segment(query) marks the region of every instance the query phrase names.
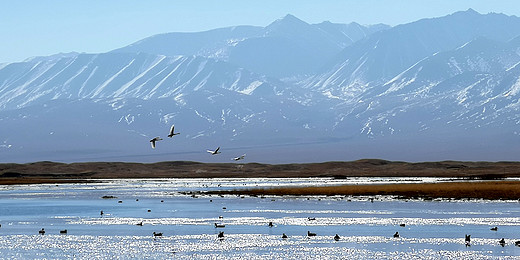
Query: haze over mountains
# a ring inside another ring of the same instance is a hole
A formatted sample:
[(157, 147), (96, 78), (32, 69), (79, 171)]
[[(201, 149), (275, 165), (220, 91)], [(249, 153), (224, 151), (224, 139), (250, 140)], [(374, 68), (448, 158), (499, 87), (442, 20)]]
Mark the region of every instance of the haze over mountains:
[[(290, 162), (310, 162), (367, 158), (414, 161), (451, 160), (518, 160), (520, 135), (519, 123), (520, 65), (520, 18), (501, 14), (480, 14), (470, 9), (442, 17), (422, 20), (398, 26), (320, 23), (311, 25), (289, 14), (265, 27), (240, 26), (193, 33), (167, 33), (150, 37), (107, 53), (95, 54), (72, 53), (32, 58), (23, 62), (0, 65), (0, 162), (25, 162), (43, 160), (66, 161), (140, 161), (185, 160), (227, 162), (234, 156), (247, 153), (249, 161), (277, 163)], [(156, 136), (165, 137), (172, 123), (182, 135), (158, 143), (153, 151), (147, 141)], [(204, 150), (219, 147), (223, 153), (218, 156), (209, 156)]]

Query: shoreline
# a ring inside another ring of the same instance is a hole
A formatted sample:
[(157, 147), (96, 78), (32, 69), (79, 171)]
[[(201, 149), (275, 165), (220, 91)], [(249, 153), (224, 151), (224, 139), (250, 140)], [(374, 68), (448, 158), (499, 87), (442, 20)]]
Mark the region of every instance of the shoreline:
[[(520, 181), (503, 180), (507, 178), (520, 178), (520, 162), (468, 162), (452, 161), (412, 163), (374, 159), (363, 159), (349, 162), (333, 162), (294, 164), (227, 163), (205, 163), (185, 161), (175, 161), (151, 163), (103, 162), (70, 163), (40, 162), (22, 164), (0, 163), (0, 185), (48, 184), (71, 183), (85, 183), (108, 179), (122, 179), (187, 178), (300, 178), (321, 177), (341, 179), (357, 177), (442, 177), (456, 179), (452, 182), (425, 184), (386, 184), (348, 185), (329, 187), (306, 187), (240, 191), (223, 191), (222, 194), (248, 195), (345, 195), (360, 196), (389, 195), (407, 198), (456, 198), (511, 199), (516, 200), (520, 199)], [(482, 180), (477, 183), (470, 180)]]
[(271, 178), (316, 177), (347, 178), (352, 177), (444, 177), (491, 180), (512, 177), (520, 177), (520, 162), (469, 162), (457, 161), (423, 162), (414, 163), (373, 159), (360, 160), (343, 162), (339, 161), (316, 163), (265, 164), (251, 162), (247, 163), (206, 163), (187, 161), (169, 161), (153, 163), (109, 162), (61, 163), (47, 161), (21, 164), (11, 163), (0, 163), (0, 181), (7, 179), (27, 181), (31, 179), (36, 181), (72, 179), (82, 180), (89, 179), (147, 178)]

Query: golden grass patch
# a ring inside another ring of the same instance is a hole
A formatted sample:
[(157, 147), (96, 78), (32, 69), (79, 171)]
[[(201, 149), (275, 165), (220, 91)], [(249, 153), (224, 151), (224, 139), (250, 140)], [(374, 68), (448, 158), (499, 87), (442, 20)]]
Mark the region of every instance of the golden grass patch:
[(410, 184), (391, 184), (369, 185), (349, 185), (337, 186), (315, 187), (289, 187), (266, 189), (238, 190), (226, 192), (229, 193), (243, 195), (276, 195), (280, 196), (287, 195), (299, 196), (308, 195), (324, 195), (328, 196), (339, 195), (364, 196), (387, 195), (399, 196), (409, 198), (421, 197), (424, 198), (448, 198), (461, 199), (465, 198), (480, 199), (515, 199), (520, 199), (520, 181), (497, 181), (471, 182), (454, 182)]

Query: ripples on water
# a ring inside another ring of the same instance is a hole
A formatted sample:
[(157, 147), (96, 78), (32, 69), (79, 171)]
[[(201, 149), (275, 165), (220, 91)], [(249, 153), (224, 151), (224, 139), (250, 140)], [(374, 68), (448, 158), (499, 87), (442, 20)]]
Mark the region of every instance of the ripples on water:
[[(187, 196), (181, 192), (259, 187), (408, 182), (439, 182), (447, 179), (429, 178), (358, 178), (345, 180), (323, 179), (230, 179), (224, 180), (206, 179), (116, 180), (85, 184), (0, 186), (0, 259), (213, 259), (217, 258), (236, 259), (379, 259), (487, 259), (492, 258), (519, 259), (520, 247), (514, 246), (514, 241), (520, 240), (520, 210), (518, 201), (412, 201), (396, 200), (389, 197), (376, 197), (374, 203), (365, 197), (285, 197)], [(472, 234), (471, 246), (465, 246), (464, 234)], [(217, 239), (217, 233), (224, 230), (224, 240)], [(152, 232), (163, 232), (164, 236), (153, 238)], [(507, 241), (504, 247), (499, 245), (498, 240), (503, 237)], [(316, 237), (306, 237), (307, 231), (318, 233)], [(44, 236), (37, 233), (42, 227), (48, 232)], [(215, 228), (213, 223), (222, 223), (226, 228)], [(118, 197), (113, 199), (100, 199), (104, 195)], [(399, 239), (391, 236), (397, 231), (402, 235)], [(340, 241), (333, 241), (335, 233), (341, 236)], [(60, 235), (59, 230), (68, 229), (68, 234)], [(288, 239), (281, 239), (282, 233), (288, 234)], [(499, 226), (498, 231), (490, 231), (493, 226)], [(271, 221), (274, 227), (266, 226)], [(143, 226), (135, 225), (142, 222)]]

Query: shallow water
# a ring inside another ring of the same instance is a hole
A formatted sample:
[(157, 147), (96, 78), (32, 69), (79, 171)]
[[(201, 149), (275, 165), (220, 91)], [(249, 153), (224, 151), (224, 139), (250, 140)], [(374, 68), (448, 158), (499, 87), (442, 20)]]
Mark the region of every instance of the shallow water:
[[(217, 258), (238, 259), (264, 258), (271, 259), (344, 259), (348, 258), (423, 259), (451, 259), (455, 258), (474, 259), (504, 258), (519, 259), (520, 247), (514, 246), (514, 241), (520, 240), (520, 203), (516, 201), (445, 201), (398, 200), (387, 197), (374, 197), (373, 203), (368, 197), (248, 197), (226, 196), (188, 196), (181, 192), (275, 186), (291, 186), (357, 183), (429, 182), (447, 181), (439, 178), (361, 178), (340, 180), (324, 179), (229, 179), (225, 180), (207, 179), (113, 180), (87, 184), (32, 185), (0, 186), (0, 259), (108, 259), (163, 259), (168, 258), (185, 259), (213, 259)], [(465, 246), (464, 234), (471, 234), (471, 246)], [(164, 236), (153, 238), (152, 232), (162, 232)], [(497, 241), (505, 237), (506, 244), (503, 248)], [(307, 231), (317, 233), (316, 237), (306, 237)], [(217, 239), (217, 234), (224, 230), (224, 239)], [(214, 223), (224, 224), (225, 228), (215, 228)], [(400, 239), (391, 237), (396, 232), (401, 233)], [(342, 236), (338, 242), (332, 238), (335, 234)], [(45, 235), (38, 235), (40, 228), (45, 228)], [(69, 230), (65, 236), (58, 232), (64, 229)], [(282, 232), (288, 235), (288, 239), (281, 239)], [(116, 196), (112, 199), (102, 199), (103, 196)], [(490, 231), (496, 225), (499, 231)], [(267, 226), (270, 221), (274, 227)]]

